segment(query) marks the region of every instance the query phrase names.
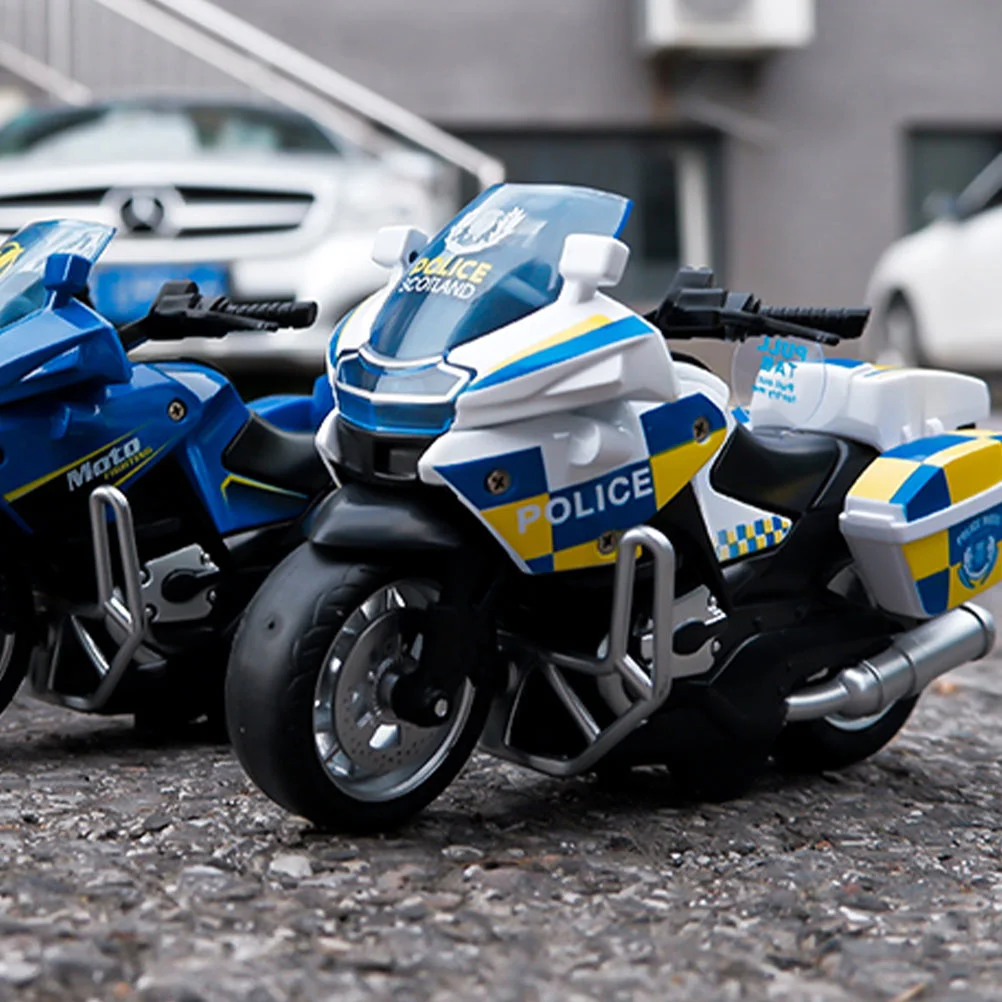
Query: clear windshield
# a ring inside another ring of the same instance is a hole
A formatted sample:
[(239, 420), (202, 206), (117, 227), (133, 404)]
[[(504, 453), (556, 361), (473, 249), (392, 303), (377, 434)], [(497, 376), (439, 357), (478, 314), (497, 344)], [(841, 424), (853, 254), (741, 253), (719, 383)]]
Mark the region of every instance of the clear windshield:
[(44, 306), (47, 294), (43, 282), (46, 259), (53, 253), (71, 253), (85, 257), (93, 263), (100, 255), (114, 234), (114, 228), (100, 224), (70, 220), (36, 222), (21, 229), (0, 246), (0, 330)]
[(623, 196), (583, 188), (510, 184), (493, 187), (478, 197), (433, 238), (385, 302), (372, 327), (369, 344), (381, 355), (403, 360), (442, 356), (446, 351), (524, 317), (556, 300), (562, 283), (557, 267), (567, 235), (578, 233), (619, 236), (633, 203)]

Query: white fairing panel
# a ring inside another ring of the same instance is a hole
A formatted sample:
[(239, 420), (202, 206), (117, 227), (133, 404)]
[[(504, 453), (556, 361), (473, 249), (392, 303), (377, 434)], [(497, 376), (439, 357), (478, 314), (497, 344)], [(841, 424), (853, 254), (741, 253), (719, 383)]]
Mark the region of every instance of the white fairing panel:
[(455, 429), (482, 427), (561, 412), (616, 398), (665, 402), (678, 398), (679, 386), (670, 354), (660, 333), (632, 311), (600, 293), (579, 304), (561, 300), (499, 330), (449, 351), (449, 363), (475, 371), (477, 376), (457, 402)]
[[(752, 427), (795, 427), (837, 435), (864, 443), (883, 451), (917, 438), (984, 421), (991, 411), (988, 386), (980, 379), (951, 372), (921, 369), (890, 369), (852, 360), (836, 359), (820, 364), (800, 364), (792, 376), (793, 390), (783, 398), (759, 392), (753, 395), (750, 411)], [(796, 403), (799, 398), (816, 398), (821, 393), (820, 405), (806, 419)]]

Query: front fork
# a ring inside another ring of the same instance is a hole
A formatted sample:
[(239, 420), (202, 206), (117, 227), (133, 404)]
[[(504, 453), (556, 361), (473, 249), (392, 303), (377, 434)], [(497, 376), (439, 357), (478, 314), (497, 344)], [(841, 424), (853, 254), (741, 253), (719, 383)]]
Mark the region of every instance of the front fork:
[(424, 639), (419, 663), (415, 671), (405, 672), (392, 670), (384, 683), (386, 697), (395, 716), (420, 726), (437, 726), (449, 717), (463, 678), (469, 678), (478, 686), (491, 685), (496, 676), (497, 646), (493, 604), (502, 579), (496, 575), (489, 584), (485, 579), (491, 567), (463, 555), (449, 559), (439, 601), (421, 613), (420, 629)]

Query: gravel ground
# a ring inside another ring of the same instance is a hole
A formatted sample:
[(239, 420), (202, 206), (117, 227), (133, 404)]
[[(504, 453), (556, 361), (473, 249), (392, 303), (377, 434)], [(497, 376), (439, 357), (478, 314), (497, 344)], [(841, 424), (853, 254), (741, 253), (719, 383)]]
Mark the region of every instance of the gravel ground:
[(413, 826), (394, 838), (348, 839), (322, 835), (271, 805), (247, 782), (226, 748), (196, 741), (164, 747), (144, 743), (125, 719), (93, 719), (20, 699), (0, 721), (0, 1000), (102, 999), (156, 1002), (394, 999), (516, 1000), (653, 999), (1002, 999), (1002, 814), (997, 799), (1002, 734), (1002, 661), (967, 667), (926, 694), (906, 731), (886, 750), (860, 767), (808, 780), (765, 777), (747, 798), (721, 807), (679, 803), (664, 776), (638, 776), (630, 787), (612, 791), (592, 781), (555, 782), (478, 756), (456, 784)]

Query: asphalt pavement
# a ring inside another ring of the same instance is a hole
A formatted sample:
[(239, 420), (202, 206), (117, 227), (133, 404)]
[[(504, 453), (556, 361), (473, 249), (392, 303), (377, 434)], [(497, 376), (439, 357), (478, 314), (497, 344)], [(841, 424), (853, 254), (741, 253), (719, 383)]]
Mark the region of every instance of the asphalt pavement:
[[(451, 789), (410, 827), (392, 837), (352, 839), (320, 834), (267, 801), (244, 777), (228, 749), (192, 736), (169, 745), (147, 743), (125, 718), (90, 718), (21, 698), (0, 720), (0, 1000), (47, 1002), (66, 999), (159, 1002), (258, 1002), (384, 999), (527, 1002), (656, 999), (889, 1000), (1002, 999), (1002, 651), (933, 685), (900, 737), (869, 762), (811, 779), (766, 775), (748, 796), (723, 806), (680, 802), (667, 775), (647, 774), (612, 789), (592, 779), (557, 782), (478, 755)], [(1002, 617), (1002, 595), (985, 602)]]

